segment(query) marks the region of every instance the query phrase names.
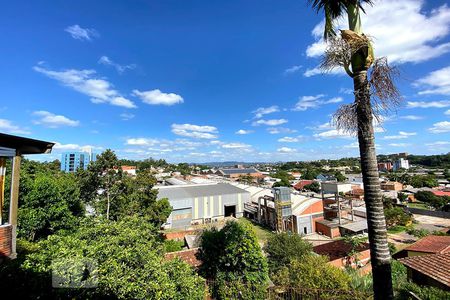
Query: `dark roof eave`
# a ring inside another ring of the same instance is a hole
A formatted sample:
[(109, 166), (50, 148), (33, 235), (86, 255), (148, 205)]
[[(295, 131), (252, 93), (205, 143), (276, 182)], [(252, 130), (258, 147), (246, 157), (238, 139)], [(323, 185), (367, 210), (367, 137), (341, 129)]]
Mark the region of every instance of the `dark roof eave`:
[(39, 140), (17, 136), (0, 133), (0, 147), (15, 149), (17, 155), (35, 154), (39, 154), (50, 153), (55, 143)]

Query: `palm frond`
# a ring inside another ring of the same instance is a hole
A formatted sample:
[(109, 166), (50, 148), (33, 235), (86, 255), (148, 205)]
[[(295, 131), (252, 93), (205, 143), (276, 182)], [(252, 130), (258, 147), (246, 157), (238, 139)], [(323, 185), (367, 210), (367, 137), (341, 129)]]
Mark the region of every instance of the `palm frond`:
[(322, 10), (325, 14), (325, 20), (324, 39), (327, 40), (331, 37), (337, 36), (336, 35), (333, 25), (333, 21), (338, 18), (344, 15), (347, 11), (349, 5), (357, 5), (365, 13), (363, 5), (364, 3), (372, 5), (374, 1), (372, 0), (307, 0), (308, 4), (319, 14)]

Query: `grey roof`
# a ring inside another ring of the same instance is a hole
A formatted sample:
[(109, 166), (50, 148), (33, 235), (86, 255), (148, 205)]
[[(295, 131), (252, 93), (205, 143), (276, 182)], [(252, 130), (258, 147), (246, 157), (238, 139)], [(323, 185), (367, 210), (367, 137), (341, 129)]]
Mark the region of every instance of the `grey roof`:
[(348, 223), (349, 224), (340, 225), (340, 227), (344, 228), (353, 232), (359, 232), (365, 230), (367, 230), (367, 221), (368, 220), (364, 219), (359, 221)]
[(170, 186), (164, 187), (159, 189), (158, 198), (167, 198), (170, 200), (185, 199), (190, 198), (210, 196), (232, 194), (239, 194), (237, 193), (245, 194), (249, 193), (249, 192), (232, 185), (225, 183), (220, 183), (216, 184), (206, 184), (175, 186)]
[(229, 169), (220, 169), (219, 171), (226, 175), (237, 174), (243, 174), (258, 173), (258, 171), (254, 168), (231, 168)]

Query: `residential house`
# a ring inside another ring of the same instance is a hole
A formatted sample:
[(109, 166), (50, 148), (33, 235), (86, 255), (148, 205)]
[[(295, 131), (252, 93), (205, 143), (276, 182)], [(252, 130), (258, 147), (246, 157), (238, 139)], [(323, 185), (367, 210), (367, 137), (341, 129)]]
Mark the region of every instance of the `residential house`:
[[(370, 249), (368, 243), (363, 243), (354, 249), (352, 249), (352, 245), (346, 242), (342, 239), (318, 245), (313, 247), (313, 251), (317, 254), (327, 256), (329, 259), (329, 264), (340, 268), (351, 267), (357, 269), (362, 269), (365, 274), (371, 270), (370, 261)], [(356, 252), (352, 254), (352, 250)]]
[(381, 184), (380, 185), (382, 190), (389, 191), (399, 191), (403, 190), (403, 184), (399, 182), (393, 181), (384, 181), (386, 182), (381, 182)]
[(450, 251), (445, 253), (422, 255), (403, 258), (399, 260), (402, 264), (406, 266), (408, 279), (417, 284), (436, 287), (445, 290), (450, 291)]

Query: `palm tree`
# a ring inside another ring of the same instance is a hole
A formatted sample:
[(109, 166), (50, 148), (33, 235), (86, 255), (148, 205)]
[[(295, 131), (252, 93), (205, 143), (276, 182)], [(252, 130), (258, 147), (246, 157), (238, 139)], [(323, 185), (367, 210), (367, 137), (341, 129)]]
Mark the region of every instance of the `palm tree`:
[[(318, 12), (324, 11), (325, 15), (325, 27), (324, 38), (329, 44), (321, 67), (326, 70), (338, 66), (343, 67), (349, 76), (353, 79), (355, 100), (352, 104), (343, 105), (335, 114), (334, 119), (338, 129), (351, 130), (358, 135), (361, 164), (364, 186), (364, 193), (366, 205), (369, 241), (370, 245), (374, 295), (374, 299), (393, 299), (391, 272), (391, 259), (387, 239), (387, 233), (381, 193), (375, 148), (373, 121), (374, 117), (378, 118), (379, 109), (389, 109), (389, 99), (395, 104), (400, 98), (392, 79), (394, 68), (388, 67), (386, 58), (375, 61), (370, 40), (362, 31), (360, 16), (360, 11), (364, 12), (362, 4), (373, 5), (373, 0), (308, 0), (309, 4)], [(340, 36), (336, 32), (332, 23), (335, 19), (346, 14), (348, 18), (349, 30), (341, 30)], [(371, 75), (369, 80), (368, 72), (371, 68)]]

